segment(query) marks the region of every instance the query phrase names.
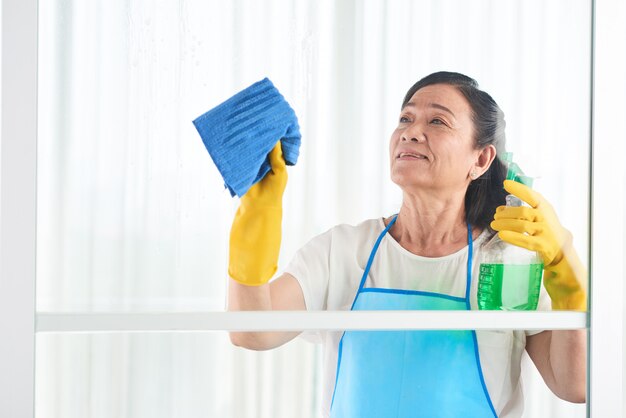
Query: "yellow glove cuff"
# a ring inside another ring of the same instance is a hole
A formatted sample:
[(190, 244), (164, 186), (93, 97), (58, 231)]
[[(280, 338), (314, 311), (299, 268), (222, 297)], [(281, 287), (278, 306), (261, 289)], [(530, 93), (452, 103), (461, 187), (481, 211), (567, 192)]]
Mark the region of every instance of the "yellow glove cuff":
[(561, 252), (553, 264), (544, 268), (544, 286), (552, 300), (552, 310), (564, 310), (587, 311), (587, 294), (586, 289), (587, 277), (587, 273), (575, 252), (571, 249), (565, 255)]

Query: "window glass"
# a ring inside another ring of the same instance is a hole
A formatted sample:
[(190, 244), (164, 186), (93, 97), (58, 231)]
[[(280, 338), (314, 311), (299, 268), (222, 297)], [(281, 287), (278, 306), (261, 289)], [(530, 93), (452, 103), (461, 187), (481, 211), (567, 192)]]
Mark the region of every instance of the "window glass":
[[(533, 187), (552, 204), (562, 224), (573, 233), (575, 248), (586, 266), (588, 257), (590, 124), (591, 6), (589, 0), (531, 1), (478, 0), (337, 2), (333, 1), (147, 1), (93, 3), (58, 0), (39, 4), (39, 65), (37, 271), (37, 311), (42, 312), (223, 311), (226, 298), (229, 231), (239, 201), (232, 199), (191, 121), (252, 83), (268, 76), (298, 114), (302, 139), (299, 162), (290, 168), (285, 198), (279, 271), (297, 271), (292, 259), (307, 242), (339, 224), (357, 225), (366, 220), (376, 226), (399, 210), (403, 193), (390, 179), (389, 139), (397, 125), (402, 99), (413, 82), (437, 70), (457, 71), (473, 77), (492, 96), (506, 115), (506, 146), (525, 173), (535, 178)], [(323, 347), (297, 340), (276, 351), (258, 353), (232, 347), (225, 333), (40, 334), (37, 338), (37, 417), (179, 416), (272, 417), (316, 416), (327, 390)], [(586, 407), (560, 401), (549, 391), (523, 351), (519, 334), (508, 334), (505, 341), (495, 331), (480, 333), (483, 348), (519, 344), (527, 416), (583, 417)], [(352, 301), (347, 293), (328, 304), (314, 295), (324, 294), (324, 275), (300, 278), (310, 307), (348, 310)], [(371, 245), (349, 239), (335, 249), (367, 259)], [(334, 279), (359, 281), (348, 274)]]
[(39, 81), (37, 304), (39, 311), (94, 311), (223, 310), (225, 297), (229, 230), (238, 201), (231, 199), (191, 120), (264, 76), (270, 78), (296, 111), (301, 125), (302, 145), (298, 165), (289, 168), (289, 180), (284, 199), (283, 240), (278, 269), (283, 272), (298, 249), (315, 236), (340, 223), (354, 224), (398, 212), (402, 198), (400, 189), (390, 180), (388, 146), (405, 92), (418, 79), (437, 70), (459, 71), (476, 79), (504, 110), (508, 149), (525, 172), (535, 178), (534, 187), (552, 203), (562, 224), (573, 233), (575, 246), (586, 264), (588, 244), (590, 61), (590, 5), (588, 1), (463, 1), (338, 3), (330, 1), (296, 1), (289, 3), (251, 0), (233, 3), (196, 1), (159, 3), (152, 1), (89, 3), (57, 0), (40, 4)]
[[(275, 350), (258, 352), (232, 346), (226, 332), (196, 332), (156, 333), (85, 333), (65, 334), (45, 333), (37, 335), (36, 418), (107, 418), (112, 416), (139, 418), (188, 418), (214, 416), (229, 418), (290, 418), (296, 416), (305, 418), (321, 416), (324, 403), (332, 388), (326, 380), (336, 363), (324, 363), (325, 355), (321, 345), (310, 343), (311, 335), (299, 337)], [(560, 400), (547, 389), (529, 358), (525, 354), (521, 361), (522, 385), (516, 396), (524, 400), (524, 417), (538, 418), (547, 417), (585, 417), (585, 405), (573, 404)], [(501, 392), (495, 371), (484, 361), (481, 368), (495, 404)], [(497, 337), (492, 331), (479, 331), (478, 338), (493, 344)]]
[(320, 358), (320, 350), (315, 346), (299, 339), (273, 351), (255, 352), (232, 346), (226, 332), (207, 332), (203, 333), (106, 333), (84, 334), (41, 334), (37, 336), (36, 418), (98, 418), (121, 417), (143, 418), (248, 417), (286, 418), (298, 416), (313, 417), (317, 409), (319, 380), (316, 371)]

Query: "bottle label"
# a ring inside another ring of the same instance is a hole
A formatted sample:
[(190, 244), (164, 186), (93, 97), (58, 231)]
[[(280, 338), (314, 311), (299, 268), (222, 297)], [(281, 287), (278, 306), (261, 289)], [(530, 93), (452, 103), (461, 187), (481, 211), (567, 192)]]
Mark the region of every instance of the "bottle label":
[(478, 305), (480, 310), (536, 310), (538, 304), (543, 268), (543, 264), (488, 264), (482, 263), (480, 269), (478, 287)]

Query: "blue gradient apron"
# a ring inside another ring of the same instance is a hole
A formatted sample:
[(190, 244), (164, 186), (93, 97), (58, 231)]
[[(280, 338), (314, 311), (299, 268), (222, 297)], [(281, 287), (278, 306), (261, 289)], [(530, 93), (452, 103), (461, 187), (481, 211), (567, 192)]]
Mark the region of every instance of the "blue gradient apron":
[[(339, 344), (336, 381), (331, 407), (331, 418), (382, 418), (393, 417), (456, 418), (461, 417), (474, 418), (497, 417), (485, 384), (481, 368), (475, 331), (464, 330), (420, 331), (345, 331)], [(379, 236), (371, 252), (351, 310), (470, 310), (469, 297), (471, 282), (473, 244), (471, 228), (468, 223), (468, 253), (466, 291), (464, 299), (444, 294), (408, 290), (364, 287), (371, 265), (381, 240), (396, 221), (397, 215)]]

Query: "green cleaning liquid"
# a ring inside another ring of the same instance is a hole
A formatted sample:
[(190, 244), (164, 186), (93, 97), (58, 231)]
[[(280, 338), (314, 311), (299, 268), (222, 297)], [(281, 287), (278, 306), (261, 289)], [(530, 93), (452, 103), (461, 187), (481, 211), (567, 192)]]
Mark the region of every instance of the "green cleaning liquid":
[(516, 311), (537, 309), (542, 278), (543, 264), (493, 264), (481, 263), (480, 268), (477, 297), (479, 309), (484, 310), (511, 310)]

